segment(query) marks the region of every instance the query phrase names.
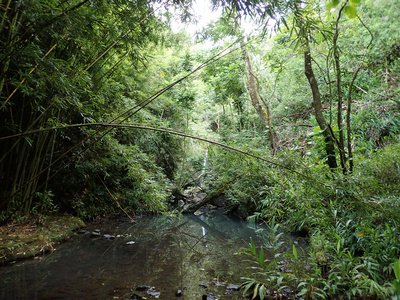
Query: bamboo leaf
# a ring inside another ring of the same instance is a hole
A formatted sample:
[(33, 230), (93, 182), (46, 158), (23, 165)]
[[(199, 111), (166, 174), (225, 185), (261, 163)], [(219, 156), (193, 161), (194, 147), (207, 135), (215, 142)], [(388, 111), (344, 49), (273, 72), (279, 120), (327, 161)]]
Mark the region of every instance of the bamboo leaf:
[(298, 259), (297, 251), (295, 245), (293, 245), (293, 256), (296, 262)]
[(246, 294), (249, 289), (255, 284), (253, 283), (255, 282), (251, 281), (245, 286), (243, 293), (244, 294)]
[(400, 280), (400, 259), (394, 263), (393, 267), (396, 278), (396, 279)]
[(264, 259), (265, 261), (264, 251), (262, 247), (261, 248), (259, 254), (259, 264), (262, 269), (264, 266)]
[(259, 283), (255, 285), (252, 299), (255, 299), (257, 296), (258, 292), (258, 288), (260, 285), (260, 283)]
[(266, 293), (266, 290), (264, 285), (261, 285), (260, 289), (259, 290), (259, 296), (260, 300), (263, 300)]

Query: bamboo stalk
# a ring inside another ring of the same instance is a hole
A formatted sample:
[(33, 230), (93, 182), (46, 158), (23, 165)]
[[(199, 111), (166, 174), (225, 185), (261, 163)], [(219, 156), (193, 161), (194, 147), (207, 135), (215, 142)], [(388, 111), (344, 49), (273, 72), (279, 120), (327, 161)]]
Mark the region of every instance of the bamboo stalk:
[(56, 48), (57, 44), (57, 43), (53, 45), (41, 59), (30, 71), (27, 76), (24, 77), (18, 85), (13, 91), (7, 98), (0, 108), (1, 111), (5, 106), (6, 104), (18, 90), (24, 83), (27, 79), (29, 75), (30, 75), (39, 67), (40, 63), (41, 62)]
[[(144, 108), (161, 95), (174, 86), (185, 80), (203, 68), (213, 63), (239, 49), (233, 47), (242, 39), (240, 38), (201, 64), (196, 68), (184, 76), (174, 82), (159, 90), (149, 97), (145, 99), (138, 104), (120, 114), (106, 124), (113, 125), (115, 121), (119, 125), (128, 119)], [(89, 135), (84, 139), (70, 148), (54, 161), (50, 163), (47, 167), (43, 169), (27, 182), (23, 185), (8, 198), (0, 204), (0, 208), (2, 207), (14, 197), (14, 195), (27, 186), (32, 181), (40, 176), (50, 168), (61, 160), (74, 150), (80, 146), (83, 146), (86, 141), (91, 141), (91, 144), (71, 157), (66, 163), (67, 165), (103, 138), (108, 133), (114, 129), (112, 125), (111, 128), (104, 131), (101, 127), (94, 133)], [(49, 179), (53, 178), (60, 170), (59, 168)], [(101, 135), (96, 138), (95, 139), (96, 135)]]

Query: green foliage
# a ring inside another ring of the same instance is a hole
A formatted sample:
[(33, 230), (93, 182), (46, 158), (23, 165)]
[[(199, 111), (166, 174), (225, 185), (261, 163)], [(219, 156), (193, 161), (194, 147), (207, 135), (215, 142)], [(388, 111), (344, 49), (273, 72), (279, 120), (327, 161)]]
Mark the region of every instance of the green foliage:
[(400, 259), (393, 263), (393, 268), (395, 276), (396, 277), (393, 282), (393, 286), (395, 295), (391, 298), (399, 299), (400, 297)]
[[(274, 194), (282, 197), (267, 197), (259, 202), (267, 205), (265, 210), (258, 209), (254, 216), (248, 219), (263, 218), (271, 220), (277, 218), (290, 230), (309, 236), (310, 245), (309, 264), (312, 268), (305, 274), (292, 273), (291, 281), (293, 290), (297, 291), (297, 295), (326, 299), (333, 297), (361, 297), (374, 296), (380, 299), (386, 299), (393, 295), (391, 269), (400, 252), (400, 236), (398, 232), (399, 198), (391, 192), (399, 187), (397, 178), (398, 144), (380, 151), (368, 160), (364, 158), (361, 165), (353, 176), (336, 175), (332, 177), (327, 169), (309, 169), (308, 172), (320, 172), (311, 176), (334, 186), (325, 185), (321, 182), (302, 180), (296, 180), (296, 186), (292, 190), (287, 182), (282, 189), (279, 184), (274, 186)], [(256, 274), (254, 278), (248, 279), (246, 284), (252, 287), (263, 284), (269, 287), (266, 280), (261, 280)], [(292, 250), (285, 255), (291, 258), (291, 265), (296, 266), (296, 250)], [(260, 252), (249, 251), (259, 264)], [(383, 175), (384, 171), (395, 172), (394, 176)], [(276, 288), (289, 285), (284, 280)], [(388, 185), (390, 190), (383, 192), (382, 187)], [(262, 274), (269, 275), (270, 270), (263, 270)], [(282, 209), (278, 210), (272, 208), (277, 205)], [(387, 182), (375, 182), (386, 179)], [(394, 177), (393, 183), (390, 177)]]
[[(247, 261), (254, 265), (252, 269), (256, 270), (251, 278), (242, 278), (244, 281), (242, 285), (244, 288), (243, 295), (247, 294), (251, 290), (253, 299), (258, 296), (261, 299), (276, 292), (279, 294), (283, 289), (288, 288), (292, 293), (303, 284), (299, 283), (300, 279), (310, 278), (309, 274), (303, 270), (307, 262), (303, 260), (300, 256), (295, 245), (293, 245), (291, 251), (283, 252), (283, 247), (284, 243), (281, 239), (283, 232), (280, 232), (279, 224), (275, 224), (275, 219), (273, 219), (266, 230), (261, 232), (266, 233), (265, 251), (263, 247), (257, 249), (252, 239), (248, 247), (243, 250), (244, 254), (251, 258)], [(313, 291), (311, 296), (319, 295), (317, 291)], [(307, 292), (302, 290), (302, 296)]]
[[(182, 110), (191, 106), (196, 95), (192, 85), (188, 84), (176, 90), (170, 99), (160, 97), (161, 104), (152, 104), (135, 111), (138, 107), (143, 105), (142, 101), (164, 86), (167, 82), (160, 82), (160, 70), (164, 67), (175, 72), (172, 61), (153, 62), (154, 68), (148, 68), (147, 64), (161, 52), (159, 46), (166, 28), (165, 24), (153, 14), (153, 5), (148, 2), (119, 1), (111, 5), (106, 1), (89, 2), (85, 1), (28, 1), (23, 3), (11, 2), (5, 7), (0, 28), (2, 34), (0, 40), (4, 50), (0, 55), (0, 121), (0, 152), (0, 176), (4, 182), (0, 189), (2, 200), (0, 210), (5, 219), (31, 213), (51, 213), (58, 208), (74, 211), (88, 218), (118, 210), (118, 206), (104, 188), (98, 178), (104, 180), (114, 194), (123, 199), (124, 204), (137, 210), (154, 212), (165, 208), (165, 199), (169, 189), (165, 175), (173, 179), (182, 148), (178, 139), (167, 134), (141, 133), (119, 129), (108, 133), (106, 128), (77, 126), (65, 129), (48, 130), (49, 127), (100, 122), (121, 121), (125, 118), (126, 122), (144, 122), (182, 129), (184, 121)], [(169, 55), (180, 62), (179, 72), (168, 76), (168, 83), (193, 68), (193, 61), (189, 51), (181, 47), (189, 41), (186, 36), (170, 34), (166, 42), (177, 54)], [(18, 137), (9, 136), (36, 129), (36, 133)], [(132, 112), (129, 118), (122, 112)]]
[(62, 179), (65, 183), (56, 191), (61, 195), (71, 193), (72, 199), (62, 199), (63, 210), (71, 211), (87, 220), (96, 216), (108, 216), (122, 213), (120, 206), (131, 215), (146, 212), (159, 212), (165, 210), (170, 183), (162, 169), (156, 165), (155, 158), (144, 153), (138, 146), (122, 145), (113, 139), (106, 139), (102, 146), (91, 151), (86, 159), (77, 163), (73, 170), (69, 170)]
[(400, 189), (399, 183), (400, 177), (399, 163), (400, 155), (400, 144), (395, 144), (380, 150), (370, 155), (369, 159), (361, 159), (357, 171), (360, 176), (359, 179), (365, 190), (366, 195), (377, 196), (390, 197), (391, 195), (396, 196), (396, 194)]

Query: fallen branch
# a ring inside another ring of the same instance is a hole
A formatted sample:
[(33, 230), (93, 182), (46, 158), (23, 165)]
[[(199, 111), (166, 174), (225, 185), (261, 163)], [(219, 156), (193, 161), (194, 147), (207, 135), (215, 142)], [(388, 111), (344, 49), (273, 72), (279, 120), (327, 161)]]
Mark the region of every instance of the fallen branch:
[(191, 205), (182, 211), (184, 213), (193, 213), (203, 206), (211, 202), (212, 200), (217, 198), (223, 194), (231, 185), (235, 183), (237, 179), (241, 178), (241, 176), (239, 176), (219, 187), (214, 191), (210, 193), (201, 201), (197, 203), (195, 203)]
[[(42, 131), (59, 129), (75, 127), (94, 126), (98, 126), (111, 127), (116, 128), (121, 127), (141, 129), (162, 132), (198, 140), (213, 144), (226, 149), (240, 153), (244, 155), (252, 157), (270, 164), (287, 170), (302, 177), (310, 179), (323, 185), (330, 186), (308, 175), (298, 172), (291, 168), (284, 165), (248, 152), (239, 149), (220, 143), (204, 138), (195, 136), (182, 132), (171, 129), (159, 128), (153, 127), (150, 125), (139, 124), (125, 123), (116, 123), (100, 122), (98, 123), (88, 123), (67, 125), (55, 127), (44, 128), (15, 135), (6, 137), (5, 138), (9, 138), (24, 135), (26, 135)], [(4, 139), (4, 138), (0, 138), (0, 140)]]
[(291, 124), (287, 123), (287, 124), (280, 125), (280, 127), (284, 126), (293, 127), (301, 127), (299, 126), (308, 127), (314, 127), (313, 125), (307, 124)]

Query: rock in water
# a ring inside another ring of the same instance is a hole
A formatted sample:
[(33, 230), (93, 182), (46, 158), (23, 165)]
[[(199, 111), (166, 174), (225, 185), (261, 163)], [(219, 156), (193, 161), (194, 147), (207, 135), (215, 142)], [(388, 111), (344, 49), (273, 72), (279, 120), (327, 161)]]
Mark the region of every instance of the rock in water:
[(154, 297), (160, 297), (161, 293), (157, 291), (152, 288), (153, 289), (148, 290), (147, 293), (149, 296)]
[(198, 285), (202, 288), (207, 289), (208, 287), (206, 285), (202, 284)]
[(145, 285), (141, 286), (140, 286), (135, 289), (138, 291), (146, 291), (151, 289), (153, 287), (149, 286), (143, 286)]
[(229, 291), (237, 291), (241, 288), (240, 287), (239, 285), (230, 285), (226, 287), (226, 290)]

